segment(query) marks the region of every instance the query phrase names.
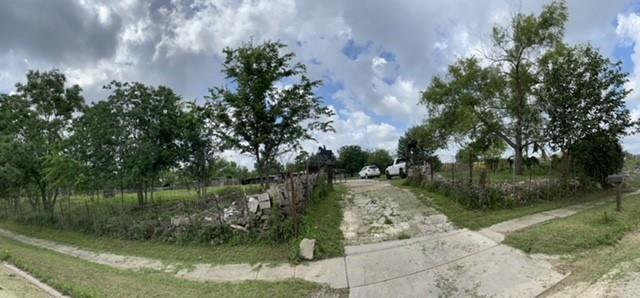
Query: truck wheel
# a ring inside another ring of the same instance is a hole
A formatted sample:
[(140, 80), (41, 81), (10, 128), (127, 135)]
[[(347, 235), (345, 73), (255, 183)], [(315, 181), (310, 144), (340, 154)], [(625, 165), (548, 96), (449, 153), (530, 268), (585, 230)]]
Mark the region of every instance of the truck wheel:
[(392, 177), (389, 173), (390, 172), (386, 172), (386, 177), (389, 181)]
[(406, 174), (403, 169), (400, 169), (399, 174), (400, 177), (402, 178), (406, 178), (407, 175)]

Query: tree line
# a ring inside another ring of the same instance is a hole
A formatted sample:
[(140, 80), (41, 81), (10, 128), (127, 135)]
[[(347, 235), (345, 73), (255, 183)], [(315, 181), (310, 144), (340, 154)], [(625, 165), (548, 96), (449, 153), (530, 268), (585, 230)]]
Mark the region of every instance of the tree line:
[(453, 143), (462, 148), (459, 154), (471, 163), (485, 155), (500, 156), (509, 147), (513, 153), (513, 175), (522, 175), (528, 155), (536, 153), (548, 158), (548, 150), (560, 152), (568, 169), (580, 168), (587, 175), (603, 183), (606, 175), (621, 170), (623, 158), (620, 140), (623, 136), (636, 132), (639, 123), (632, 120), (624, 99), (632, 91), (624, 87), (629, 75), (622, 70), (622, 63), (611, 61), (590, 44), (569, 45), (563, 40), (568, 13), (565, 1), (555, 1), (543, 7), (538, 15), (517, 13), (507, 25), (495, 25), (491, 33), (491, 47), (481, 56), (464, 57), (451, 64), (444, 75), (435, 76), (421, 95), (420, 103), (427, 108), (428, 116), (424, 123), (408, 131), (405, 137), (417, 142), (420, 153), (431, 157), (437, 149), (444, 148)]
[[(138, 82), (112, 82), (103, 87), (109, 94), (106, 99), (87, 105), (79, 85), (69, 85), (64, 74), (58, 70), (27, 72), (25, 83), (17, 83), (15, 91), (10, 94), (0, 94), (0, 189), (4, 189), (0, 195), (17, 206), (22, 198), (28, 198), (34, 210), (53, 211), (59, 197), (77, 190), (94, 191), (113, 189), (135, 189), (139, 205), (144, 205), (153, 195), (153, 190), (163, 178), (179, 176), (193, 184), (202, 195), (206, 195), (206, 187), (211, 179), (220, 175), (237, 175), (247, 171), (234, 163), (222, 160), (218, 153), (226, 149), (233, 149), (255, 157), (257, 174), (264, 175), (268, 166), (282, 154), (300, 149), (300, 141), (313, 139), (312, 133), (316, 131), (332, 131), (331, 121), (326, 120), (333, 114), (313, 91), (322, 83), (307, 78), (305, 64), (294, 62), (294, 54), (284, 52), (285, 44), (268, 41), (262, 44), (246, 43), (236, 49), (224, 48), (225, 59), (222, 66), (228, 85), (211, 88), (202, 105), (192, 100), (186, 100), (166, 86), (151, 86)], [(283, 79), (292, 83), (287, 87), (277, 87)]]

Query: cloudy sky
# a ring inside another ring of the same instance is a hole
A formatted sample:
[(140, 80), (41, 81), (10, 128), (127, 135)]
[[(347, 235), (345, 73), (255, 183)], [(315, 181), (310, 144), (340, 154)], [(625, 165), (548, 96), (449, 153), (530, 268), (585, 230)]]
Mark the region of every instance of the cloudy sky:
[[(26, 70), (60, 68), (70, 80), (83, 86), (88, 103), (106, 98), (101, 87), (110, 80), (127, 80), (170, 86), (186, 99), (203, 99), (209, 87), (225, 84), (220, 70), (223, 48), (237, 46), (246, 41), (281, 40), (306, 64), (312, 78), (324, 80), (324, 86), (317, 91), (336, 112), (334, 117), (336, 133), (317, 135), (318, 142), (334, 150), (345, 144), (358, 144), (364, 147), (394, 149), (398, 138), (407, 128), (425, 119), (425, 110), (417, 104), (419, 95), (434, 75), (442, 74), (449, 63), (460, 57), (481, 53), (490, 47), (489, 32), (494, 23), (505, 23), (516, 12), (537, 13), (547, 1), (488, 0), (482, 1), (445, 0), (441, 1), (408, 0), (400, 1), (370, 0), (299, 0), (246, 1), (234, 0), (212, 0), (102, 1), (98, 0), (0, 1), (0, 92), (11, 92), (15, 83), (23, 80)], [(611, 58), (624, 61), (624, 69), (630, 73), (629, 87), (637, 90), (626, 101), (635, 116), (640, 115), (640, 2), (623, 0), (569, 0), (570, 18), (566, 29), (566, 40), (571, 43), (591, 43)], [(624, 140), (625, 149), (640, 154), (640, 137), (629, 137)], [(227, 151), (225, 155), (252, 167), (249, 159)], [(306, 148), (314, 152), (318, 143), (305, 143)], [(451, 151), (442, 151), (446, 160)]]

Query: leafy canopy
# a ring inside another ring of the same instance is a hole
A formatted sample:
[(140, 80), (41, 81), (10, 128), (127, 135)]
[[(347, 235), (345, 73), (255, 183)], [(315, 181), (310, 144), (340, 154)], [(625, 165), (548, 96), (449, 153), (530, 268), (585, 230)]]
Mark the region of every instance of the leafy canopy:
[(281, 54), (281, 50), (286, 47), (283, 43), (269, 41), (259, 45), (248, 43), (236, 49), (224, 48), (225, 59), (222, 70), (233, 87), (221, 87), (211, 89), (208, 104), (211, 109), (211, 120), (217, 125), (216, 134), (226, 146), (254, 156), (259, 171), (263, 170), (267, 164), (272, 164), (276, 157), (284, 153), (300, 148), (300, 142), (304, 140), (313, 140), (312, 131), (333, 131), (329, 117), (334, 114), (329, 108), (325, 107), (319, 97), (314, 94), (314, 90), (322, 82), (310, 80), (306, 75), (306, 68), (303, 63), (293, 63), (294, 53)]

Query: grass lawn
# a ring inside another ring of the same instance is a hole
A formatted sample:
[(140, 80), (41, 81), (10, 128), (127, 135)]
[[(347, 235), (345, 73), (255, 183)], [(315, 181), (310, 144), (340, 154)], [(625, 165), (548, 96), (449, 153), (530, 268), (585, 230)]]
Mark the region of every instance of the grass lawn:
[(314, 201), (308, 210), (303, 220), (303, 238), (316, 239), (316, 246), (315, 257), (320, 259), (344, 256), (343, 234), (340, 228), (343, 216), (343, 196), (346, 191), (345, 185), (335, 184), (334, 190), (321, 200)]
[[(616, 275), (623, 277), (625, 272), (636, 272), (640, 271), (640, 265), (637, 261), (640, 257), (640, 230), (636, 229), (626, 234), (616, 245), (610, 246), (602, 246), (563, 256), (556, 264), (557, 268), (564, 269), (572, 273), (558, 285), (553, 288), (548, 294), (553, 295), (554, 292), (564, 289), (568, 289), (575, 288), (575, 284), (591, 284), (600, 278), (605, 274), (616, 270)], [(629, 264), (630, 266), (625, 266), (622, 264)]]
[(628, 232), (636, 229), (640, 224), (640, 196), (623, 198), (623, 212), (615, 212), (615, 203), (608, 203), (604, 205), (583, 211), (567, 218), (555, 220), (512, 233), (505, 239), (505, 243), (527, 252), (551, 254), (565, 254), (579, 252), (601, 246), (614, 245)]
[(12, 263), (62, 292), (73, 297), (296, 297), (307, 296), (319, 290), (320, 286), (313, 283), (300, 281), (270, 282), (253, 281), (238, 283), (213, 283), (195, 282), (179, 279), (165, 273), (153, 271), (135, 271), (121, 270), (102, 265), (91, 263), (43, 249), (19, 243), (10, 239), (0, 237), (0, 259), (6, 260)]
[(614, 192), (608, 191), (591, 194), (578, 198), (534, 203), (530, 205), (506, 209), (496, 209), (498, 210), (484, 209), (476, 210), (468, 209), (455, 201), (442, 195), (430, 192), (422, 188), (408, 185), (404, 185), (404, 179), (398, 179), (391, 182), (396, 186), (411, 190), (421, 201), (445, 214), (448, 218), (458, 226), (476, 230), (504, 221), (524, 216), (545, 211), (564, 207), (575, 204), (598, 200), (612, 196)]
[(0, 223), (0, 228), (12, 231), (16, 233), (36, 238), (44, 239), (85, 249), (100, 252), (106, 252), (123, 255), (139, 256), (157, 259), (169, 262), (178, 262), (187, 264), (202, 263), (220, 264), (235, 263), (252, 263), (263, 262), (280, 263), (287, 262), (291, 256), (290, 245), (286, 244), (274, 245), (221, 245), (217, 246), (168, 244), (150, 241), (133, 241), (102, 237), (95, 237), (87, 234), (38, 226), (26, 225), (6, 221)]

